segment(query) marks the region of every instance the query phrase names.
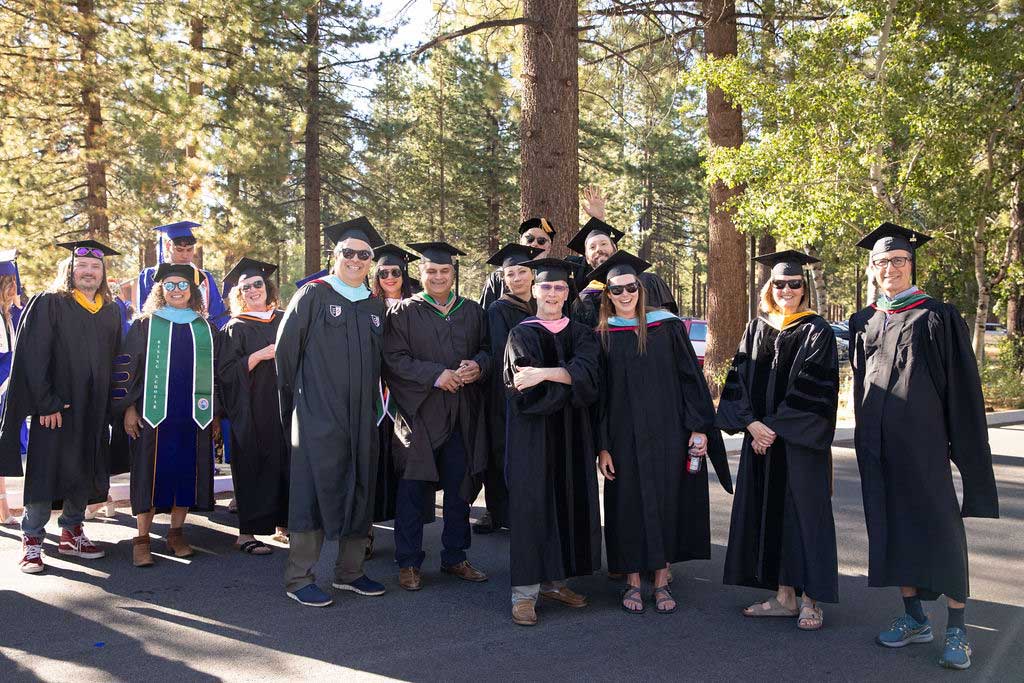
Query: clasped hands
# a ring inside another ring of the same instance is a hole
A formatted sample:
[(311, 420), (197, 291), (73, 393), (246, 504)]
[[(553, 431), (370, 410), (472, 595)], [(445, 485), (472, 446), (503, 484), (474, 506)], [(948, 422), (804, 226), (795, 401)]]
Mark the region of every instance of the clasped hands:
[(755, 421), (746, 427), (752, 438), (752, 446), (755, 453), (759, 455), (764, 455), (777, 437), (777, 434), (763, 423), (759, 421)]
[(469, 360), (462, 360), (459, 366), (456, 370), (446, 369), (440, 375), (436, 383), (436, 387), (454, 394), (462, 387), (477, 381), (481, 373), (479, 365), (475, 361)]

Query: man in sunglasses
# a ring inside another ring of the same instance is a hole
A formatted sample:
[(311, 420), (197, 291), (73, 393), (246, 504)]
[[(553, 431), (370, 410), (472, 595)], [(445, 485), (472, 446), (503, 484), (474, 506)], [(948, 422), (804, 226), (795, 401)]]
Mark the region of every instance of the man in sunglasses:
[(21, 476), (20, 432), (27, 416), (30, 420), (24, 497), (23, 552), (19, 565), (24, 573), (43, 572), (42, 543), (54, 501), (61, 501), (59, 554), (93, 560), (106, 554), (86, 537), (82, 527), (87, 504), (107, 501), (110, 475), (108, 421), (112, 368), (121, 335), (121, 317), (107, 284), (105, 258), (118, 253), (92, 239), (56, 245), (72, 252), (61, 264), (51, 290), (33, 297), (22, 315), (11, 371), (9, 390), (0, 429), (0, 476)]
[[(869, 541), (869, 586), (899, 586), (906, 611), (875, 637), (878, 644), (892, 648), (933, 641), (934, 633), (920, 601), (947, 597), (948, 614), (944, 650), (938, 663), (946, 668), (967, 669), (971, 662), (964, 614), (969, 590), (967, 545), (962, 517), (998, 518), (998, 502), (979, 374), (966, 324), (954, 306), (934, 300), (914, 284), (916, 250), (931, 237), (887, 222), (863, 238), (857, 245), (870, 251), (869, 273), (880, 293), (874, 304), (850, 317), (850, 359), (854, 374), (855, 440)], [(963, 504), (958, 506), (949, 460), (956, 464), (963, 482)]]

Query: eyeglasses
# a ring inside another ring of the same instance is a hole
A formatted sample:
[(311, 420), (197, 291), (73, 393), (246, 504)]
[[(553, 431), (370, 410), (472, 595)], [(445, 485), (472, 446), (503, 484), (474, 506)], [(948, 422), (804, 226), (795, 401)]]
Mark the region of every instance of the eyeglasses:
[(403, 275), (401, 269), (397, 267), (393, 268), (382, 268), (377, 269), (377, 277), (380, 279), (386, 279), (399, 278)]
[(531, 245), (535, 243), (539, 246), (544, 246), (550, 242), (549, 238), (542, 236), (535, 236), (528, 233), (523, 235), (523, 238), (527, 245)]
[(540, 283), (536, 286), (544, 293), (554, 292), (558, 294), (566, 293), (569, 289), (567, 285), (547, 283)]
[(167, 292), (171, 292), (177, 289), (181, 291), (187, 291), (190, 286), (189, 282), (184, 280), (177, 282), (162, 282), (163, 289)]
[(361, 261), (368, 261), (371, 257), (373, 253), (369, 250), (355, 250), (347, 248), (342, 248), (341, 253), (342, 257), (349, 260), (356, 258)]
[(803, 288), (803, 280), (775, 280), (773, 283), (774, 288), (778, 290), (784, 290), (787, 286), (792, 290), (798, 290)]
[(264, 283), (262, 280), (258, 280), (251, 283), (244, 284), (239, 287), (240, 291), (244, 293), (252, 289), (262, 290), (264, 287)]
[(910, 257), (894, 257), (892, 258), (883, 258), (873, 261), (872, 264), (877, 268), (884, 268), (890, 264), (897, 268), (903, 268), (908, 262), (912, 260)]
[(617, 296), (622, 295), (624, 291), (630, 293), (636, 293), (639, 288), (639, 284), (637, 282), (634, 282), (623, 285), (609, 285), (608, 288), (610, 294)]
[(85, 247), (75, 247), (73, 254), (80, 257), (89, 256), (100, 259), (104, 258), (104, 253), (101, 249)]

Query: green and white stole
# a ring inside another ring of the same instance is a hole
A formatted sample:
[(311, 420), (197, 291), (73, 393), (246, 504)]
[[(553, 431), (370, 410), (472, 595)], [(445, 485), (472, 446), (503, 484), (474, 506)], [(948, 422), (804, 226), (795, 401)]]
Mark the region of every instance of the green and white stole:
[[(158, 313), (151, 316), (147, 343), (143, 401), (143, 418), (152, 427), (157, 427), (167, 416), (169, 369), (171, 354), (172, 322)], [(196, 315), (189, 321), (179, 321), (189, 325), (193, 344), (193, 381), (192, 414), (194, 420), (200, 429), (205, 429), (213, 421), (213, 340), (209, 324)]]

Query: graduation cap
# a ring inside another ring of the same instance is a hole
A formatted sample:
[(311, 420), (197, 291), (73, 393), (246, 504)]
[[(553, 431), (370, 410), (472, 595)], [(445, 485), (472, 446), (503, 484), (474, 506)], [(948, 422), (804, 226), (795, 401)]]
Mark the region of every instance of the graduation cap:
[(59, 243), (55, 246), (69, 250), (76, 257), (88, 257), (101, 259), (106, 256), (114, 256), (119, 255), (119, 252), (101, 243), (90, 239)]
[(20, 275), (16, 259), (18, 255), (17, 249), (9, 249), (0, 251), (0, 276), (7, 275), (13, 275), (16, 283), (17, 292), (20, 296), (22, 293), (22, 287), (20, 279)]
[(420, 253), (425, 260), (438, 265), (453, 265), (452, 256), (464, 255), (466, 253), (445, 242), (437, 241), (434, 242), (409, 243), (407, 246)]
[(154, 278), (154, 282), (160, 282), (171, 276), (178, 276), (190, 281), (196, 286), (200, 286), (202, 276), (199, 270), (191, 264), (185, 264), (163, 263), (158, 266)]
[(404, 272), (410, 262), (420, 259), (420, 257), (394, 244), (386, 244), (374, 249), (374, 258), (378, 266), (399, 266)]
[(809, 265), (820, 262), (820, 259), (816, 258), (795, 250), (785, 250), (777, 252), (764, 254), (751, 259), (771, 269), (771, 277), (792, 276), (803, 276), (803, 267)]
[(197, 228), (201, 225), (195, 222), (186, 220), (156, 227), (155, 229), (173, 241), (184, 239), (189, 240), (194, 243), (196, 238), (192, 231), (192, 228)]
[(295, 282), (294, 283), (297, 289), (300, 289), (307, 284), (315, 280), (324, 278), (329, 275), (329, 271), (325, 269), (309, 275)]
[(650, 263), (637, 257), (625, 250), (618, 250), (589, 274), (588, 278), (607, 284), (610, 278), (630, 274), (637, 276), (651, 267)]
[(523, 265), (535, 258), (544, 251), (538, 248), (517, 244), (507, 244), (491, 256), (487, 262), (488, 264), (503, 268), (512, 266)]
[(266, 281), (278, 269), (277, 265), (252, 259), (247, 257), (242, 257), (223, 279), (223, 288), (225, 298), (232, 288), (234, 288), (243, 277), (261, 276)]
[(324, 233), (334, 246), (347, 239), (354, 238), (365, 242), (372, 248), (383, 246), (386, 242), (375, 229), (369, 220), (364, 216), (324, 227)]
[(623, 232), (596, 218), (591, 218), (583, 227), (567, 244), (568, 248), (581, 254), (586, 254), (586, 243), (589, 238), (600, 235), (607, 236), (615, 245), (624, 236)]
[(894, 250), (904, 250), (913, 254), (916, 248), (921, 246), (932, 239), (930, 236), (889, 222), (884, 222), (856, 243), (858, 247), (869, 249), (872, 255)]
[(548, 236), (552, 238), (557, 234), (555, 229), (547, 219), (543, 217), (532, 217), (521, 223), (519, 227), (519, 234), (521, 235), (531, 229), (537, 228), (541, 228)]
[(561, 259), (546, 257), (544, 258), (527, 261), (519, 264), (533, 269), (535, 273), (535, 282), (539, 283), (561, 281), (570, 282), (570, 274), (574, 269), (572, 264)]

